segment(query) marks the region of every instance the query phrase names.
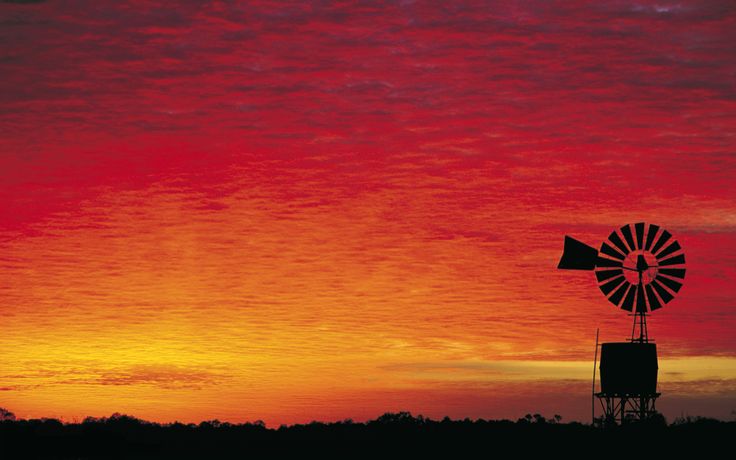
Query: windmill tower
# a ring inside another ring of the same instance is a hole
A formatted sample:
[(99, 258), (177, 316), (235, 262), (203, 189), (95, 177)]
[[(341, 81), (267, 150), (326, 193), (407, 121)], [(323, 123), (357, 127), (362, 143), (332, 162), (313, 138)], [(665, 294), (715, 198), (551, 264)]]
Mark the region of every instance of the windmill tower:
[(569, 236), (565, 236), (564, 250), (557, 269), (594, 271), (600, 289), (610, 303), (630, 313), (633, 318), (631, 337), (628, 342), (601, 343), (600, 375), (601, 379), (600, 391), (594, 394), (599, 401), (604, 413), (604, 420), (609, 423), (623, 423), (634, 420), (646, 420), (656, 413), (657, 387), (658, 364), (656, 346), (648, 336), (647, 321), (649, 314), (671, 301), (680, 290), (685, 274), (685, 258), (680, 245), (667, 230), (661, 229), (658, 225), (641, 223), (625, 225), (611, 233), (598, 250)]

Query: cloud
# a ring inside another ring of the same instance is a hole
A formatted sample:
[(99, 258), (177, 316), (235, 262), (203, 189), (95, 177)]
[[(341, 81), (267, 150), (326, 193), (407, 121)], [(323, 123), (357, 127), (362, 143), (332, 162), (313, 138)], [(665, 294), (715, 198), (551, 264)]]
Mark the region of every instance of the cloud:
[(167, 365), (138, 365), (123, 369), (102, 373), (94, 382), (100, 385), (126, 386), (131, 385), (150, 385), (167, 389), (190, 388), (199, 388), (213, 385), (220, 381), (222, 377), (209, 372)]
[(205, 200), (195, 205), (193, 208), (197, 210), (204, 211), (219, 211), (223, 210), (228, 209), (229, 206), (227, 204), (216, 201), (209, 200)]
[(459, 229), (445, 228), (439, 228), (429, 234), (429, 239), (443, 240), (466, 239), (486, 243), (497, 243), (503, 241), (503, 236), (499, 233), (480, 230)]
[(660, 384), (660, 391), (666, 394), (670, 394), (680, 396), (688, 396), (695, 397), (705, 395), (733, 395), (736, 391), (736, 379), (714, 378), (709, 379), (682, 381), (673, 381)]
[(469, 361), (447, 362), (427, 362), (407, 363), (384, 366), (386, 370), (396, 371), (410, 375), (414, 378), (445, 381), (457, 381), (483, 383), (494, 381), (500, 382), (509, 381), (531, 381), (550, 380), (569, 381), (585, 379), (589, 378), (590, 363), (569, 361), (535, 361), (513, 360), (500, 360), (498, 361)]

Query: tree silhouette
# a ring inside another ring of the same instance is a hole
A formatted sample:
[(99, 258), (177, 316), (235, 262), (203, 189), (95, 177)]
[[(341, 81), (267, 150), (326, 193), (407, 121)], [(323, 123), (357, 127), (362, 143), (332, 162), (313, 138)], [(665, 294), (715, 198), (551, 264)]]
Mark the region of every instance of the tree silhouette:
[(15, 421), (16, 417), (14, 413), (4, 408), (0, 408), (0, 421)]
[[(3, 447), (3, 458), (72, 459), (114, 458), (129, 459), (245, 458), (256, 455), (301, 454), (308, 451), (318, 453), (339, 452), (344, 456), (371, 452), (378, 456), (394, 453), (399, 445), (418, 453), (436, 454), (441, 448), (463, 449), (477, 453), (490, 445), (497, 449), (544, 455), (560, 452), (589, 454), (588, 444), (631, 446), (639, 440), (657, 448), (697, 444), (699, 448), (728, 449), (736, 433), (736, 421), (726, 422), (698, 417), (680, 418), (668, 426), (663, 417), (646, 423), (637, 423), (605, 429), (575, 422), (561, 423), (562, 417), (556, 414), (549, 419), (538, 413), (528, 414), (514, 422), (507, 420), (454, 420), (447, 417), (437, 420), (407, 412), (386, 413), (371, 421), (357, 422), (349, 419), (330, 423), (317, 422), (269, 428), (261, 421), (242, 423), (223, 422), (216, 419), (187, 424), (179, 423), (157, 424), (119, 413), (103, 418), (86, 417), (82, 423), (64, 423), (54, 419), (19, 420), (8, 409), (1, 409), (0, 443)], [(708, 442), (694, 442), (702, 438)]]

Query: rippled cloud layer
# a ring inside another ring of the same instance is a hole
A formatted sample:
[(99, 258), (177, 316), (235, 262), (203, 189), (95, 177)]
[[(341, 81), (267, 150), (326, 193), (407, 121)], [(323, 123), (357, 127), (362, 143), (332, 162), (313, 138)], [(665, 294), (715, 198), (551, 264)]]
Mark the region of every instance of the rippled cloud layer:
[(49, 2), (0, 3), (0, 267), (0, 403), (20, 415), (78, 417), (126, 412), (156, 420), (261, 419), (273, 423), (375, 416), (388, 410), (410, 410), (434, 416), (514, 417), (546, 409), (570, 418), (586, 418), (595, 328), (606, 341), (625, 339), (631, 320), (603, 299), (591, 274), (556, 271), (564, 233), (597, 246), (614, 227), (642, 220), (662, 225), (675, 234), (687, 254), (688, 276), (678, 298), (651, 318), (650, 333), (659, 343), (665, 410), (728, 417), (736, 395), (728, 363), (703, 373), (688, 360), (731, 360), (735, 355), (736, 180), (736, 12), (731, 2), (456, 2), (443, 6), (419, 2), (346, 4), (180, 2), (176, 9), (158, 2)]

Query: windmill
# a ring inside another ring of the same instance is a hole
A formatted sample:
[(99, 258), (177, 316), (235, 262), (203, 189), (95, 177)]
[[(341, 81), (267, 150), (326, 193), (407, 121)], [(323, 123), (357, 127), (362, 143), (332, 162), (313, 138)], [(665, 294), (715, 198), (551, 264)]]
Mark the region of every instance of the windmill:
[(656, 413), (655, 402), (660, 395), (657, 391), (657, 379), (658, 367), (656, 345), (649, 338), (646, 319), (649, 313), (659, 309), (671, 301), (680, 290), (685, 276), (685, 258), (680, 245), (668, 231), (656, 225), (640, 222), (625, 225), (611, 233), (598, 250), (569, 236), (565, 236), (563, 255), (558, 265), (558, 269), (594, 271), (599, 288), (610, 303), (630, 313), (634, 320), (630, 340), (626, 342), (608, 343), (601, 344), (600, 372), (601, 379), (600, 392), (594, 394), (600, 402), (604, 412), (604, 421), (622, 423), (632, 420), (646, 420)]

